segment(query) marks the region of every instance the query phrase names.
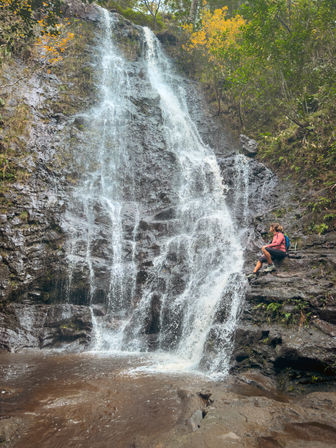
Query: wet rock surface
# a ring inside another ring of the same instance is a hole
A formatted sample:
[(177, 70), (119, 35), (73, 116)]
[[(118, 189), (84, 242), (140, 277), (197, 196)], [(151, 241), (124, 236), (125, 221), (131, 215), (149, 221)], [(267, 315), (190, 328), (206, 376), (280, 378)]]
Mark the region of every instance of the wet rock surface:
[(66, 0), (64, 3), (64, 12), (65, 16), (70, 17), (74, 17), (95, 22), (99, 22), (99, 17), (100, 15), (98, 9), (93, 5), (88, 2), (83, 2), (80, 0)]
[[(276, 379), (278, 387), (288, 390), (315, 390), (332, 388), (336, 380), (335, 300), (336, 294), (335, 261), (336, 232), (331, 231), (324, 235), (316, 235), (306, 230), (309, 223), (309, 215), (304, 201), (300, 201), (300, 191), (293, 184), (291, 192), (288, 186), (278, 182), (273, 192), (265, 203), (266, 211), (250, 217), (252, 230), (249, 236), (246, 257), (246, 271), (251, 273), (257, 260), (261, 255), (260, 248), (272, 238), (267, 233), (271, 222), (280, 222), (291, 239), (291, 246), (287, 256), (282, 262), (275, 262), (277, 270), (272, 273), (265, 273), (261, 270), (259, 276), (250, 282), (236, 335), (232, 371), (239, 372), (251, 368), (259, 370)], [(258, 195), (253, 199), (252, 193), (251, 202), (258, 200)]]
[[(92, 7), (87, 7), (72, 12), (82, 17), (82, 25), (86, 32), (85, 39), (72, 47), (66, 60), (50, 74), (44, 67), (38, 56), (27, 61), (14, 60), (2, 67), (0, 84), (4, 86), (3, 127), (1, 131), (1, 148), (6, 154), (9, 173), (1, 184), (0, 199), (1, 214), (0, 237), (1, 262), (0, 267), (0, 294), (1, 312), (0, 349), (15, 351), (26, 348), (40, 348), (59, 345), (63, 342), (78, 341), (79, 346), (89, 342), (91, 330), (91, 320), (87, 309), (81, 309), (65, 304), (66, 298), (67, 267), (64, 248), (66, 238), (62, 226), (62, 218), (68, 198), (68, 192), (77, 178), (71, 167), (72, 156), (68, 149), (78, 123), (71, 116), (92, 101), (91, 95), (83, 94), (83, 84), (89, 85), (90, 70), (87, 64), (91, 57), (90, 48), (95, 39), (92, 25), (96, 20)], [(82, 2), (68, 2), (71, 7)], [(76, 52), (80, 50), (85, 53), (79, 56)]]
[(244, 154), (249, 157), (254, 157), (257, 155), (258, 149), (258, 143), (254, 140), (250, 138), (243, 134), (241, 134), (240, 137), (241, 149)]
[(90, 311), (88, 307), (67, 304), (51, 305), (37, 305), (26, 303), (21, 304), (11, 304), (5, 307), (0, 314), (0, 344), (1, 348), (9, 351), (19, 351), (27, 349), (60, 348), (65, 346), (69, 350), (78, 350), (87, 348), (91, 340), (92, 324), (92, 320)]
[[(29, 176), (20, 182), (13, 182), (5, 193), (3, 202), (1, 252), (3, 260), (1, 282), (2, 302), (7, 303), (45, 304), (60, 307), (65, 301), (80, 306), (107, 304), (111, 291), (120, 297), (120, 285), (111, 284), (111, 265), (114, 254), (111, 245), (111, 212), (105, 203), (94, 198), (92, 219), (95, 238), (89, 248), (91, 259), (88, 264), (88, 221), (85, 208), (76, 197), (76, 187), (82, 180), (83, 171), (97, 164), (97, 153), (93, 151), (90, 160), (83, 160), (82, 150), (87, 141), (99, 145), (101, 138), (90, 126), (88, 111), (99, 102), (100, 95), (93, 69), (99, 58), (95, 51), (99, 48), (98, 35), (103, 26), (99, 18), (102, 12), (94, 6), (74, 0), (66, 2), (68, 15), (76, 17), (84, 28), (85, 38), (75, 46), (52, 75), (38, 69), (29, 81), (25, 79), (9, 88), (5, 111), (8, 115), (15, 114), (17, 104), (24, 103), (27, 112), (29, 132), (23, 137), (25, 150), (24, 165), (30, 167)], [(123, 293), (127, 298), (129, 308), (134, 307), (146, 288), (153, 288), (149, 314), (143, 329), (143, 336), (152, 351), (157, 346), (163, 303), (162, 295), (168, 290), (175, 295), (183, 294), (188, 280), (188, 273), (180, 268), (188, 256), (179, 249), (172, 251), (163, 272), (155, 272), (152, 260), (161, 253), (167, 240), (177, 230), (176, 213), (177, 195), (176, 191), (178, 162), (174, 153), (167, 150), (164, 136), (164, 123), (158, 94), (153, 93), (145, 74), (143, 30), (127, 20), (116, 15), (113, 19), (112, 33), (120, 51), (127, 60), (127, 76), (130, 81), (127, 99), (129, 112), (126, 145), (130, 155), (132, 170), (120, 169), (118, 175), (122, 176), (123, 200), (129, 202), (129, 209), (124, 211), (122, 230), (125, 243), (121, 248), (121, 256), (127, 266), (134, 262), (137, 272), (135, 282), (126, 285)], [(203, 140), (223, 156), (232, 152), (232, 140), (228, 135), (224, 137), (221, 123), (213, 118), (201, 95), (194, 95), (199, 86), (181, 77), (180, 82), (183, 87), (191, 115)], [(18, 322), (12, 315), (14, 309), (5, 305), (2, 313), (9, 316), (4, 321), (13, 335), (20, 333)], [(13, 338), (4, 333), (0, 347), (7, 350), (18, 350)], [(18, 65), (9, 67), (3, 75), (9, 82), (13, 72), (20, 81), (22, 68)], [(6, 138), (12, 137), (13, 123), (9, 121), (5, 127)], [(135, 225), (137, 219), (134, 201), (142, 205), (139, 223)], [(42, 342), (36, 343), (35, 336), (25, 346), (43, 346)], [(114, 319), (112, 325), (117, 325), (119, 308), (116, 306)], [(71, 253), (68, 246), (74, 242), (73, 258), (67, 256)], [(174, 333), (166, 347), (178, 339)], [(132, 252), (134, 243), (139, 243), (136, 253)], [(22, 157), (22, 147), (15, 150)], [(130, 299), (135, 289), (134, 304)], [(132, 321), (128, 331), (132, 337)], [(14, 155), (16, 164), (20, 156)], [(195, 180), (195, 188), (201, 188)]]
[[(263, 164), (256, 160), (247, 157), (239, 152), (230, 152), (226, 155), (220, 154), (216, 156), (220, 167), (224, 186), (226, 190), (226, 201), (231, 208), (238, 225), (242, 228), (247, 228), (250, 235), (254, 234), (254, 226), (253, 219), (268, 210), (274, 207), (274, 202), (278, 199), (280, 194), (277, 190), (278, 180), (276, 175)], [(260, 235), (255, 236), (260, 240)], [(249, 245), (249, 238), (247, 242)]]
[[(334, 415), (336, 400), (335, 392), (315, 392), (303, 396), (282, 394), (276, 391), (274, 383), (261, 374), (249, 372), (221, 383), (208, 382), (200, 377), (177, 375), (130, 373), (129, 359), (98, 357), (91, 355), (70, 355), (2, 354), (0, 366), (3, 381), (0, 390), (1, 407), (0, 435), (3, 446), (7, 448), (32, 448), (38, 445), (42, 448), (55, 448), (59, 446), (79, 446), (83, 448), (102, 448), (111, 444), (116, 448), (134, 447), (141, 448), (192, 448), (217, 447), (258, 448), (279, 447), (298, 448), (329, 448), (334, 446), (336, 430)], [(149, 358), (138, 359), (132, 357), (132, 367), (147, 365), (156, 360)]]

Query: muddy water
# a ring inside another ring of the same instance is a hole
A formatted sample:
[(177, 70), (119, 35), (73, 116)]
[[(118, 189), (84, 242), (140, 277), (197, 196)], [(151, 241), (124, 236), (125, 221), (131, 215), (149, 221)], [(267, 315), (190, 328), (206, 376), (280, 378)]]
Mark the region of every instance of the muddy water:
[[(98, 357), (94, 355), (52, 355), (46, 356), (27, 354), (10, 355), (1, 355), (1, 375), (5, 380), (1, 387), (1, 417), (15, 417), (21, 420), (20, 428), (13, 428), (19, 437), (13, 445), (18, 448), (41, 447), (55, 448), (62, 447), (122, 447), (135, 446), (136, 440), (144, 436), (155, 439), (157, 435), (174, 427), (179, 421), (181, 405), (176, 389), (188, 386), (191, 381), (191, 377), (157, 375), (132, 373), (132, 367), (144, 365), (144, 358), (124, 358)], [(205, 382), (198, 378), (198, 385), (202, 386)]]
[(220, 383), (210, 382), (204, 377), (189, 374), (153, 373), (148, 370), (149, 359), (145, 357), (130, 357), (116, 358), (91, 354), (56, 354), (27, 353), (25, 354), (0, 354), (1, 399), (0, 420), (0, 446), (11, 448), (210, 448), (224, 447), (255, 448), (283, 447), (290, 448), (320, 448), (336, 446), (336, 425), (335, 421), (336, 393), (314, 393), (301, 397), (290, 397), (276, 392), (265, 377), (246, 375), (238, 380), (232, 378)]

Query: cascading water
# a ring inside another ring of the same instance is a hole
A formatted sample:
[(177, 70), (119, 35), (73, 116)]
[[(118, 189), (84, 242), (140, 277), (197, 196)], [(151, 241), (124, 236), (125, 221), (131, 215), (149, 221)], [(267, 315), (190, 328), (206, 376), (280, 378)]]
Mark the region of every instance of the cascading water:
[[(75, 189), (72, 204), (66, 215), (67, 228), (70, 235), (68, 253), (71, 284), (82, 277), (89, 278), (89, 304), (104, 303), (105, 309), (101, 316), (93, 316), (96, 335), (95, 350), (139, 352), (151, 350), (162, 353), (170, 353), (185, 368), (202, 368), (211, 373), (227, 371), (235, 324), (244, 292), (243, 268), (243, 251), (229, 211), (225, 203), (221, 174), (213, 151), (203, 143), (189, 114), (182, 78), (176, 75), (153, 33), (147, 28), (142, 29), (143, 55), (135, 64), (121, 57), (111, 38), (113, 18), (104, 10), (102, 22), (103, 35), (99, 53), (100, 65), (99, 104), (83, 116), (88, 124), (85, 142), (78, 149), (82, 155), (83, 179)], [(141, 113), (146, 115), (146, 121), (140, 123), (136, 133), (132, 131)]]
[[(75, 118), (82, 120), (86, 127), (86, 139), (76, 148), (77, 162), (83, 175), (78, 187), (74, 189), (71, 204), (66, 213), (65, 226), (69, 236), (68, 252), (69, 274), (69, 295), (73, 281), (82, 281), (85, 277), (89, 280), (87, 302), (91, 304), (96, 301), (100, 302), (103, 296), (109, 312), (122, 316), (127, 309), (134, 295), (136, 274), (135, 257), (135, 235), (139, 217), (138, 203), (132, 201), (132, 166), (129, 161), (127, 142), (127, 123), (131, 118), (123, 96), (129, 89), (128, 77), (123, 59), (114, 48), (111, 38), (112, 19), (106, 10), (102, 10), (104, 17), (102, 29), (104, 37), (100, 43), (98, 57), (100, 65), (97, 87), (99, 99), (98, 104), (87, 113)], [(123, 228), (126, 214), (133, 230), (130, 235), (125, 236)], [(98, 327), (93, 314), (94, 327)], [(83, 275), (78, 278), (78, 273)]]
[[(241, 283), (238, 278), (242, 268), (242, 252), (234, 230), (231, 218), (223, 197), (222, 181), (215, 156), (211, 150), (203, 144), (189, 116), (180, 79), (174, 73), (152, 32), (144, 28), (148, 77), (153, 88), (159, 95), (163, 118), (167, 148), (176, 156), (178, 173), (177, 194), (178, 199), (175, 205), (175, 233), (169, 237), (161, 249), (161, 255), (154, 260), (155, 273), (158, 280), (167, 269), (169, 274), (164, 276), (166, 287), (161, 299), (159, 350), (173, 349), (177, 356), (189, 361), (191, 366), (196, 367), (201, 360), (205, 344), (209, 336), (216, 339), (216, 353), (211, 363), (211, 369), (222, 368), (227, 361), (225, 354), (237, 314), (242, 291), (237, 285)], [(152, 282), (144, 292), (141, 302), (135, 312), (136, 318), (131, 321), (136, 334), (142, 334), (140, 330), (153, 295), (158, 288), (156, 282)], [(174, 274), (183, 271), (184, 291), (179, 294), (172, 294)], [(225, 304), (228, 308), (224, 323), (216, 314)], [(132, 338), (131, 346), (138, 342), (138, 348), (142, 348), (141, 338)], [(176, 266), (171, 266), (171, 257), (176, 257)], [(227, 299), (229, 294), (231, 303), (224, 303)]]

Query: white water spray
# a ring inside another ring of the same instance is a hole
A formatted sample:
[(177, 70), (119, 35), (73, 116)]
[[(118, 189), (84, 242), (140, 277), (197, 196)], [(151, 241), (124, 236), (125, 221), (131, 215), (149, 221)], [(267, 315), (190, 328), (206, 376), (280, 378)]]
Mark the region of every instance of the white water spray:
[[(232, 338), (244, 292), (243, 268), (243, 252), (232, 218), (225, 202), (221, 174), (213, 151), (203, 143), (189, 113), (182, 78), (175, 74), (170, 62), (163, 53), (156, 38), (148, 28), (143, 28), (144, 58), (138, 62), (143, 80), (143, 97), (155, 102), (160, 113), (160, 124), (157, 128), (162, 144), (162, 155), (168, 155), (174, 164), (174, 172), (163, 172), (165, 183), (169, 185), (171, 218), (163, 221), (147, 216), (153, 212), (153, 198), (139, 195), (138, 186), (145, 185), (146, 172), (140, 180), (134, 178), (135, 169), (130, 130), (136, 117), (130, 100), (138, 80), (129, 78), (130, 63), (122, 58), (111, 37), (113, 29), (111, 16), (104, 10), (100, 51), (99, 87), (100, 97), (98, 105), (83, 116), (88, 124), (87, 141), (79, 148), (82, 155), (83, 179), (74, 191), (73, 207), (67, 213), (68, 230), (70, 234), (68, 255), (71, 283), (75, 281), (79, 271), (89, 282), (89, 303), (98, 303), (101, 294), (106, 309), (102, 316), (93, 315), (96, 350), (133, 352), (155, 350), (161, 354), (170, 354), (174, 360), (171, 367), (179, 370), (202, 368), (213, 374), (228, 372)], [(140, 224), (145, 220), (149, 229), (156, 226), (161, 229), (156, 241), (157, 253), (151, 257), (147, 280), (140, 290), (136, 283), (138, 271), (137, 260), (142, 253), (145, 242), (138, 238), (142, 230)], [(155, 158), (149, 157), (155, 174)], [(161, 181), (159, 173), (155, 184)], [(147, 127), (143, 131), (146, 140)], [(150, 193), (156, 194), (153, 186)]]
[[(138, 204), (132, 200), (132, 195), (122, 187), (128, 173), (132, 173), (127, 146), (127, 132), (125, 124), (129, 118), (129, 111), (125, 99), (129, 92), (129, 81), (124, 61), (112, 43), (112, 19), (109, 13), (103, 9), (102, 31), (103, 37), (99, 44), (97, 87), (99, 98), (97, 105), (87, 112), (76, 117), (84, 122), (86, 138), (77, 148), (77, 163), (82, 174), (80, 184), (74, 188), (71, 207), (67, 210), (65, 227), (69, 235), (68, 248), (69, 282), (69, 295), (74, 282), (83, 282), (83, 295), (88, 290), (87, 299), (88, 304), (102, 303), (109, 314), (123, 315), (132, 301), (135, 289), (136, 272), (135, 259), (135, 237), (139, 216)], [(104, 330), (98, 318), (94, 316), (92, 310), (95, 345), (97, 349), (104, 347)], [(125, 234), (124, 223), (126, 214), (133, 230), (130, 236)], [(126, 255), (129, 251), (128, 247), (132, 248), (131, 255)], [(132, 182), (127, 188), (132, 190)]]

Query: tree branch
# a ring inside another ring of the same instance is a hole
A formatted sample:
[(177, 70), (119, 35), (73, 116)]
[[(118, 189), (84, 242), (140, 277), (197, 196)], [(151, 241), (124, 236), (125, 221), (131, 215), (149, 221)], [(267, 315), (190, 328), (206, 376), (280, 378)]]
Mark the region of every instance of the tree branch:
[(280, 14), (276, 14), (276, 17), (279, 21), (285, 28), (288, 32), (289, 34), (293, 34), (292, 33), (290, 28), (286, 23), (279, 15)]
[(0, 85), (0, 89), (4, 89), (5, 88), (14, 86), (14, 85), (23, 80), (27, 78), (25, 75), (24, 77), (22, 77), (18, 79), (12, 83), (4, 84), (5, 85)]
[(309, 123), (305, 122), (307, 123), (302, 123), (298, 120), (289, 114), (287, 114), (288, 119), (290, 120), (299, 126), (300, 128), (305, 129), (309, 126)]

